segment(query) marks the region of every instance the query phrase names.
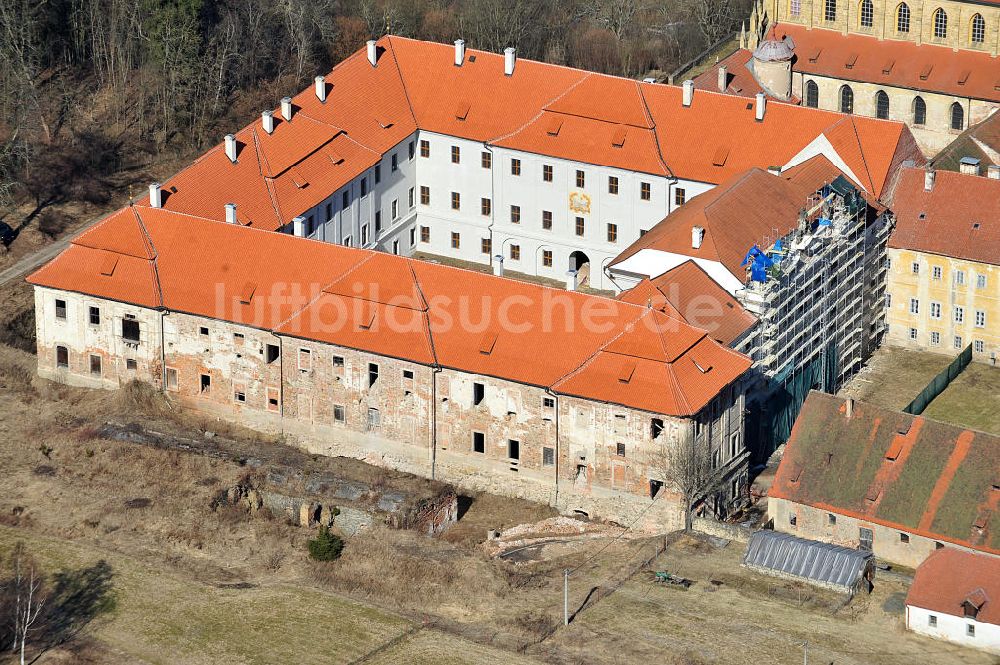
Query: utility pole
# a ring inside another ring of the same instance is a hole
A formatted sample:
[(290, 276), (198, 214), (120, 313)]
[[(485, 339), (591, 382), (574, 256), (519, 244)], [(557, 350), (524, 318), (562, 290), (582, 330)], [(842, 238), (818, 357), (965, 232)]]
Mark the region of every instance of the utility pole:
[(804, 642), (802, 646), (804, 650), (803, 655), (803, 665), (808, 665), (808, 642)]
[(569, 621), (568, 602), (568, 579), (570, 571), (569, 569), (564, 569), (564, 625), (568, 625)]

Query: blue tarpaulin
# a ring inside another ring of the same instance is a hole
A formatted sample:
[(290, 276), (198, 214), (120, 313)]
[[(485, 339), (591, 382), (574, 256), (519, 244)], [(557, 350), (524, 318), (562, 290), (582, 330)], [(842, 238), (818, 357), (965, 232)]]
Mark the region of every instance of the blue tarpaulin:
[(767, 278), (766, 269), (774, 265), (774, 261), (761, 251), (757, 245), (754, 245), (748, 252), (740, 266), (750, 266), (751, 276), (752, 281), (761, 282), (766, 282)]

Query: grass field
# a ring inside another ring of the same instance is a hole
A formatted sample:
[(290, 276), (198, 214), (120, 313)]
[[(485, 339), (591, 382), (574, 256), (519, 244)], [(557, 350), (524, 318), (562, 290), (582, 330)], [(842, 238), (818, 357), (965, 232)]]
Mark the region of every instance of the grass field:
[(433, 629), (425, 629), (406, 635), (396, 643), (364, 660), (365, 665), (396, 665), (404, 663), (410, 665), (532, 665), (542, 662), (523, 655), (500, 649), (473, 643)]
[(949, 355), (887, 347), (881, 347), (872, 358), (865, 369), (860, 373), (841, 391), (842, 395), (869, 402), (890, 409), (900, 410), (907, 406), (932, 379), (954, 359)]
[(924, 415), (933, 419), (1000, 435), (1000, 368), (980, 363), (972, 363), (926, 408)]

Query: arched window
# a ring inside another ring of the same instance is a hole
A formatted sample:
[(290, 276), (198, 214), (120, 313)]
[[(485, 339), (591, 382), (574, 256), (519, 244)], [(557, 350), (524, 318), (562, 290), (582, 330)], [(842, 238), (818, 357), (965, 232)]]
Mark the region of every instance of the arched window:
[(907, 4), (904, 2), (898, 5), (896, 12), (896, 28), (898, 33), (908, 33), (910, 30), (910, 10)]
[(869, 28), (873, 26), (874, 7), (872, 0), (862, 0), (859, 11), (860, 19), (860, 27), (869, 27)]
[(828, 22), (832, 22), (836, 21), (837, 15), (836, 0), (824, 0), (824, 20)]
[(971, 42), (982, 44), (985, 40), (986, 25), (982, 15), (977, 13), (971, 18)]
[(889, 119), (889, 111), (890, 101), (888, 95), (883, 91), (878, 91), (875, 97), (876, 117), (882, 119)]
[(964, 109), (960, 103), (956, 102), (951, 105), (951, 128), (955, 130), (962, 130), (964, 127)]
[(944, 39), (947, 37), (947, 26), (948, 20), (946, 12), (942, 8), (938, 8), (933, 14), (934, 36), (935, 38)]
[(913, 105), (913, 124), (916, 126), (922, 126), (926, 124), (926, 105), (922, 97), (918, 96), (914, 98)]
[(818, 100), (819, 92), (817, 82), (810, 80), (806, 82), (805, 100), (805, 104), (807, 107), (818, 108)]
[(854, 98), (853, 91), (849, 85), (843, 85), (840, 89), (840, 110), (842, 113), (853, 114), (853, 106)]

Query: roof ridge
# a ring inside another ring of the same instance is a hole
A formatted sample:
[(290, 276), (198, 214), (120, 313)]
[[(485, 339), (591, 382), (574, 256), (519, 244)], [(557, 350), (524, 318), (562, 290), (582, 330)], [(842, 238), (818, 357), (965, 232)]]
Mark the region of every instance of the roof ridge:
[(676, 179), (676, 175), (666, 161), (663, 154), (659, 138), (659, 134), (655, 120), (652, 116), (648, 103), (643, 92), (641, 82), (635, 81), (637, 91), (643, 111), (646, 116), (653, 134), (657, 157), (663, 167), (669, 175), (671, 177)]
[[(394, 50), (393, 43), (394, 35), (386, 35), (386, 40), (392, 53), (393, 64), (400, 82), (413, 123), (416, 129), (420, 129), (416, 118), (416, 114), (414, 110), (405, 79), (399, 66), (399, 62)], [(356, 52), (360, 55), (360, 51)]]
[(267, 163), (267, 159), (262, 150), (256, 127), (252, 127), (251, 131), (254, 141), (254, 149), (257, 156), (258, 170), (263, 181), (280, 227), (284, 225), (282, 221), (282, 214), (280, 208), (280, 204), (277, 198), (277, 194), (273, 187), (272, 178), (269, 178), (264, 172), (261, 165)]
[[(555, 390), (558, 385), (568, 380), (585, 369), (596, 360), (597, 356), (605, 350), (610, 345), (619, 339), (629, 331), (634, 322), (643, 316), (641, 312), (638, 317), (626, 324), (611, 338), (607, 340), (596, 348), (579, 366), (566, 373), (552, 382), (550, 389)], [(641, 308), (645, 311), (647, 308)]]
[(158, 255), (158, 251), (138, 211), (135, 206), (130, 206), (131, 211), (137, 222), (143, 235), (148, 243), (153, 256), (148, 260), (152, 270), (153, 278), (157, 293), (160, 307), (165, 307), (165, 302), (157, 263)]
[[(542, 105), (536, 115), (517, 128), (512, 130), (507, 133), (484, 141), (488, 146), (504, 140), (521, 132), (533, 124), (542, 117), (550, 105), (560, 100), (581, 84), (591, 76), (594, 72), (585, 72), (585, 75), (562, 92), (546, 102)], [(584, 71), (582, 70), (572, 70), (575, 71)]]
[(425, 332), (430, 348), (432, 357), (436, 366), (440, 367), (440, 362), (438, 357), (436, 345), (430, 323), (430, 310), (428, 301), (418, 278), (414, 270), (412, 261), (407, 258), (406, 263), (407, 268), (412, 276), (414, 284), (420, 296), (424, 303), (423, 318), (425, 325)]

